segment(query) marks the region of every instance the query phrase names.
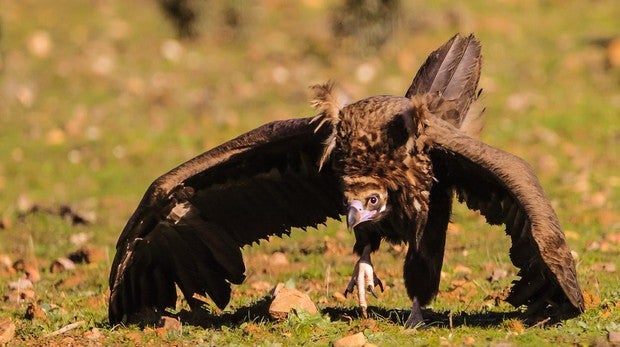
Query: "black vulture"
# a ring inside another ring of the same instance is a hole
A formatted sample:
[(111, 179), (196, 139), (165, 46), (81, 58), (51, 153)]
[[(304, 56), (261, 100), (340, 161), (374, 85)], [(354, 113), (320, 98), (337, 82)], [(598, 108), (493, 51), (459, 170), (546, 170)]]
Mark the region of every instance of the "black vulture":
[(575, 264), (556, 215), (531, 167), (521, 158), (483, 143), (472, 136), (469, 107), (478, 96), (477, 86), (481, 67), (481, 46), (473, 35), (466, 37), (456, 35), (430, 55), (415, 77), (405, 96), (376, 96), (340, 106), (330, 84), (313, 86), (317, 116), (271, 122), (193, 158), (155, 180), (148, 189), (120, 236), (110, 276), (109, 318), (111, 323), (140, 321), (145, 312), (160, 314), (176, 304), (176, 283), (193, 310), (202, 305), (193, 293), (207, 294), (219, 308), (224, 308), (230, 300), (232, 284), (243, 283), (245, 268), (240, 248), (273, 235), (281, 236), (296, 228), (315, 227), (330, 218), (340, 219), (343, 214), (357, 239), (353, 249), (360, 256), (346, 294), (357, 286), (359, 304), (365, 313), (366, 303), (365, 293), (381, 283), (374, 274), (370, 258), (382, 240), (408, 243), (403, 276), (413, 306), (407, 326), (415, 326), (423, 321), (420, 307), (429, 303), (438, 291), (447, 229), (454, 197), (485, 216), (488, 224), (504, 224), (511, 239), (510, 258), (519, 271), (507, 301), (516, 307), (527, 305), (530, 312), (552, 309), (565, 316), (579, 314), (585, 307), (577, 280)]

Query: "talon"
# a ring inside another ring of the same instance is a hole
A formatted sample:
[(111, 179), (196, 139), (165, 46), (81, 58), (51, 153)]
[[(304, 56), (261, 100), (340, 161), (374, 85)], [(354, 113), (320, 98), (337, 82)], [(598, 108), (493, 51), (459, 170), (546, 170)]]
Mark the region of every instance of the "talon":
[(379, 298), (378, 297), (375, 291), (374, 290), (373, 286), (369, 284), (367, 287), (367, 289), (375, 298)]
[(375, 286), (379, 286), (379, 287), (381, 290), (381, 292), (384, 292), (384, 287), (382, 282), (376, 275), (374, 278), (374, 284)]
[(374, 274), (374, 270), (371, 262), (370, 255), (371, 250), (370, 246), (366, 246), (361, 257), (359, 259), (354, 268), (352, 276), (344, 292), (345, 298), (349, 293), (353, 293), (355, 286), (358, 290), (357, 297), (359, 306), (362, 310), (362, 317), (367, 318), (368, 316), (367, 311), (366, 292), (370, 292), (375, 298), (378, 298), (374, 287), (378, 285), (382, 292), (384, 291), (384, 287), (382, 281)]

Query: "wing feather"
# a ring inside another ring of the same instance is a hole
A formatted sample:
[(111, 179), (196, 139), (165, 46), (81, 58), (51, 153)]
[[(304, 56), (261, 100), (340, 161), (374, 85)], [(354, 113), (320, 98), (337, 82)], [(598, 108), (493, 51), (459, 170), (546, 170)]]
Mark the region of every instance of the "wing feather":
[(442, 98), (455, 103), (456, 112), (443, 114), (444, 118), (459, 129), (467, 116), (469, 118), (468, 111), (472, 102), (476, 100), (478, 94), (476, 90), (479, 80), (482, 61), (480, 42), (472, 35), (465, 37), (457, 34), (439, 48), (430, 54), (425, 62), (418, 71), (405, 95), (407, 98), (428, 93), (442, 96)]
[(342, 200), (339, 183), (330, 167), (319, 169), (318, 165), (324, 141), (329, 134), (324, 130), (315, 131), (310, 117), (269, 123), (200, 155), (165, 174), (153, 182), (121, 234), (110, 276), (110, 298), (109, 317), (111, 322), (142, 321), (141, 312), (154, 312), (159, 314), (176, 303), (176, 283), (193, 309), (203, 304), (192, 297), (194, 293), (208, 294), (218, 307), (224, 308), (230, 300), (230, 283), (238, 284), (244, 280), (245, 269), (240, 248), (271, 236), (288, 234), (293, 227), (315, 227), (330, 218), (340, 218)]
[(532, 169), (524, 160), (511, 154), (489, 146), (462, 133), (448, 123), (434, 116), (429, 116), (426, 120), (426, 134), (431, 142), (435, 153), (444, 166), (448, 162), (449, 172), (440, 174), (453, 184), (461, 201), (466, 203), (469, 208), (480, 211), (490, 224), (505, 224), (507, 234), (511, 236), (512, 244), (510, 251), (511, 260), (520, 270), (518, 274), (521, 278), (515, 283), (507, 300), (515, 306), (525, 305), (539, 307), (546, 306), (546, 301), (562, 306), (567, 303), (575, 312), (584, 310), (584, 302), (577, 280), (574, 260), (567, 244), (558, 219)]

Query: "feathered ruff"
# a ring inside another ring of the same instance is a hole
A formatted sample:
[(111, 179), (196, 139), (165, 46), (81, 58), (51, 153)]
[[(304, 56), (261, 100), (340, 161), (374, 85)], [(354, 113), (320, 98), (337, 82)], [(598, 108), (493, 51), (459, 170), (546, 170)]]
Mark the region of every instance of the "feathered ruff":
[(334, 82), (328, 81), (327, 83), (314, 85), (310, 87), (314, 95), (313, 99), (311, 101), (312, 108), (313, 107), (321, 112), (311, 120), (311, 123), (319, 122), (315, 129), (315, 133), (326, 123), (331, 124), (331, 132), (324, 142), (324, 150), (319, 160), (319, 172), (335, 147), (337, 134), (336, 129), (337, 125), (340, 121), (340, 112), (342, 108), (333, 91), (334, 89)]

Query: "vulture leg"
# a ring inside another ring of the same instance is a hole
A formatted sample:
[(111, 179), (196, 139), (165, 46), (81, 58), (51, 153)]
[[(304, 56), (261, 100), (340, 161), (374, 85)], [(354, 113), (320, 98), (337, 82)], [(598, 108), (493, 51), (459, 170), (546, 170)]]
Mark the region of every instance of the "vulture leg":
[(366, 245), (363, 250), (362, 254), (356, 264), (350, 281), (344, 293), (345, 297), (350, 293), (352, 293), (355, 286), (358, 288), (358, 301), (360, 308), (361, 306), (363, 316), (367, 319), (367, 312), (366, 291), (368, 291), (376, 297), (374, 289), (375, 286), (379, 286), (383, 292), (383, 285), (380, 279), (375, 275), (370, 256), (371, 250), (371, 245)]
[(421, 325), (424, 321), (421, 309), (421, 306), (417, 298), (418, 297), (414, 297), (412, 301), (412, 306), (410, 314), (408, 319), (405, 324), (406, 329), (407, 328), (415, 328)]

